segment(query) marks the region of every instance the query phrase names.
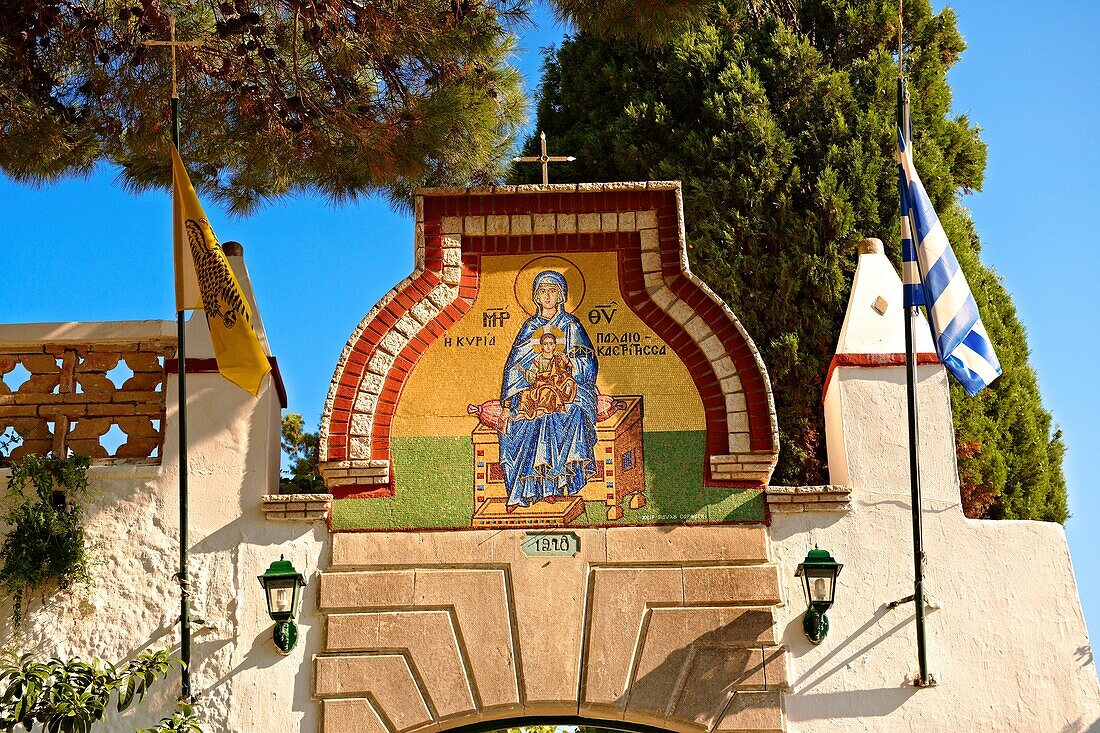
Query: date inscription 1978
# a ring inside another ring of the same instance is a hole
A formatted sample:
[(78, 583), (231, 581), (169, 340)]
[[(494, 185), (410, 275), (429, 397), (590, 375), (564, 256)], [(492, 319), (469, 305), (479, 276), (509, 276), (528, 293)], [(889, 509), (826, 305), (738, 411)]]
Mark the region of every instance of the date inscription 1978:
[(538, 533), (526, 533), (521, 543), (521, 549), (526, 556), (533, 557), (574, 557), (579, 551), (579, 537), (573, 532), (540, 532)]

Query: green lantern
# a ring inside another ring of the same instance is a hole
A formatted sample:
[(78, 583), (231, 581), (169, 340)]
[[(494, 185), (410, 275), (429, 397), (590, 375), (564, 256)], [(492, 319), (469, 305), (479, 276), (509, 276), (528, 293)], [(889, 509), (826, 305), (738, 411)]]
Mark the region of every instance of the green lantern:
[(295, 622), (301, 602), (301, 591), (305, 584), (305, 579), (294, 567), (291, 563), (280, 556), (279, 560), (272, 563), (264, 574), (257, 577), (265, 591), (269, 616), (276, 624), (273, 633), (275, 645), (282, 654), (288, 654), (296, 645), (298, 637), (298, 630)]
[(843, 566), (835, 561), (827, 550), (819, 550), (816, 546), (808, 554), (803, 562), (798, 565), (795, 577), (801, 577), (808, 608), (803, 620), (804, 632), (811, 643), (818, 644), (825, 638), (828, 632), (829, 624), (826, 612), (833, 604), (836, 590), (836, 580)]

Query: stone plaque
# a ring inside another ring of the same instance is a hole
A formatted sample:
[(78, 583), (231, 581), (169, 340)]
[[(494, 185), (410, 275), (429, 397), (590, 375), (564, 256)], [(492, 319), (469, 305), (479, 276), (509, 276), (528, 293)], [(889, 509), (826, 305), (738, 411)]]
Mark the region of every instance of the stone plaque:
[(540, 533), (526, 533), (521, 543), (521, 549), (526, 556), (533, 557), (574, 557), (579, 551), (579, 537), (571, 532), (540, 532)]

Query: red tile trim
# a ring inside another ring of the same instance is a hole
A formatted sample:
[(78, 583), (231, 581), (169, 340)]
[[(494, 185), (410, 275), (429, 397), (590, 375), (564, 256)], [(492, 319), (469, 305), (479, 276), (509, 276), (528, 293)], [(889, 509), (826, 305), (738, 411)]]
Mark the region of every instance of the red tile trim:
[(366, 484), (355, 484), (335, 486), (330, 489), (334, 499), (383, 498), (391, 498), (395, 496), (395, 492), (392, 483), (384, 485)]
[[(281, 408), (286, 409), (288, 405), (288, 398), (286, 390), (276, 357), (270, 355), (268, 359), (271, 369), (270, 374), (280, 401)], [(185, 362), (187, 374), (210, 373), (218, 373), (217, 359), (187, 358)], [(179, 370), (179, 361), (177, 357), (170, 359), (165, 359), (165, 368), (167, 374), (177, 374)]]
[[(849, 366), (858, 367), (875, 367), (904, 366), (906, 362), (906, 353), (890, 353), (886, 354), (872, 353), (839, 353), (834, 355), (829, 366), (822, 391), (822, 402), (824, 400), (835, 370), (839, 367)], [(940, 364), (939, 356), (934, 353), (917, 353), (917, 365)]]

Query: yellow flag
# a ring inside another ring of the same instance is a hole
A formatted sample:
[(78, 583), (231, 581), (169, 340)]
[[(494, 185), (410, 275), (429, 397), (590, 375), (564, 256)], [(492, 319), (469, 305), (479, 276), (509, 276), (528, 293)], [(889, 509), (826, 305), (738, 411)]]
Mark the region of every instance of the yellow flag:
[(172, 145), (176, 286), (177, 310), (203, 309), (206, 315), (219, 372), (227, 379), (253, 395), (257, 395), (264, 376), (272, 369), (251, 322), (251, 312), (240, 286), (211, 228), (176, 149)]

